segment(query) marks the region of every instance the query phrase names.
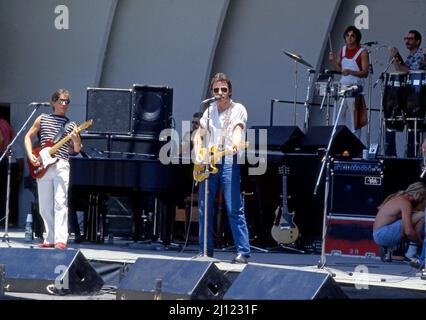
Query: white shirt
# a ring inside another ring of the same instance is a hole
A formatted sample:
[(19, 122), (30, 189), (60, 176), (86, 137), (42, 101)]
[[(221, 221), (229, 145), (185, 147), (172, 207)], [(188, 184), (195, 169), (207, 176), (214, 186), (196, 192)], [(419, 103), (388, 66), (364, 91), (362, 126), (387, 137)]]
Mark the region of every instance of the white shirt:
[[(232, 148), (232, 137), (235, 127), (240, 124), (243, 128), (243, 138), (245, 134), (247, 119), (247, 113), (246, 109), (242, 104), (231, 101), (231, 106), (223, 112), (219, 113), (217, 105), (217, 102), (212, 103), (205, 111), (200, 121), (200, 125), (203, 129), (208, 129), (210, 134), (209, 139), (209, 148), (215, 145), (222, 145), (223, 130), (226, 129), (225, 138), (225, 149)], [(223, 127), (229, 114), (228, 126), (224, 129)], [(209, 128), (207, 128), (207, 120), (210, 116)]]

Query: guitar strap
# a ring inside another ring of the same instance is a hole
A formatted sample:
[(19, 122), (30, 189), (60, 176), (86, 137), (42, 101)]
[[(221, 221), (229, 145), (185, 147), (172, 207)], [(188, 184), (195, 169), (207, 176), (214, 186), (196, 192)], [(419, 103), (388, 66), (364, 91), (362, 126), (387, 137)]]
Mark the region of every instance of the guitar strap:
[(226, 149), (225, 148), (225, 142), (227, 131), (227, 129), (230, 123), (230, 119), (232, 111), (233, 103), (231, 100), (231, 104), (230, 106), (227, 110), (226, 112), (227, 112), (222, 129), (222, 135), (220, 140), (220, 144), (219, 148), (222, 150)]
[(64, 123), (55, 136), (53, 140), (53, 141), (55, 144), (60, 141), (62, 137), (65, 132), (67, 131), (71, 124), (72, 123), (71, 120), (68, 120), (68, 121)]

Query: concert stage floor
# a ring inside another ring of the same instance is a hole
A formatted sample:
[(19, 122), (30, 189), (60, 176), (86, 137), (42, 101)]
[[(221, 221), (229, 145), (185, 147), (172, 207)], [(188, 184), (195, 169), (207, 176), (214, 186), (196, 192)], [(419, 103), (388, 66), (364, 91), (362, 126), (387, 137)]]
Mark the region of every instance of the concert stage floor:
[[(318, 268), (317, 264), (320, 259), (320, 254), (310, 254), (294, 253), (283, 249), (264, 252), (254, 249), (248, 265), (331, 274), (333, 278), (350, 299), (426, 299), (426, 280), (422, 280), (419, 270), (413, 268), (403, 261), (382, 262), (379, 258), (370, 258), (326, 255), (326, 263), (324, 268)], [(192, 260), (197, 252), (197, 246), (193, 244), (189, 245), (182, 253), (181, 247), (183, 244), (166, 248), (160, 244), (150, 243), (136, 243), (126, 240), (115, 238), (113, 244), (98, 244), (87, 242), (75, 244), (70, 239), (69, 250), (80, 250), (86, 259), (90, 261), (97, 271), (105, 265), (130, 266), (139, 258), (145, 258), (171, 260)], [(116, 290), (119, 279), (119, 273), (103, 274), (99, 273), (105, 281), (104, 287), (99, 294), (90, 296), (65, 295), (59, 296), (44, 294), (38, 294), (6, 292), (6, 299), (65, 300), (116, 300)], [(230, 264), (235, 252), (231, 250), (215, 250), (216, 265), (232, 282), (247, 265)], [(37, 244), (36, 240), (32, 244), (24, 241), (24, 233), (20, 231), (9, 232), (10, 246), (14, 248), (29, 248)], [(7, 242), (0, 242), (0, 248), (8, 248)], [(42, 250), (54, 250), (52, 249), (38, 249)]]

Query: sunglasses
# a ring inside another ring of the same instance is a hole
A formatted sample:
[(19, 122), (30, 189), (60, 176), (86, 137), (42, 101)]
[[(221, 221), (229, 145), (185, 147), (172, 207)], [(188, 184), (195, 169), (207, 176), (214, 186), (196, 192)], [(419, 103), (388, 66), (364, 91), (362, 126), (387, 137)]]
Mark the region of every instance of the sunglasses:
[(411, 40), (409, 41), (413, 41), (416, 39), (413, 37), (404, 37), (405, 42), (406, 41)]
[(58, 103), (62, 105), (66, 105), (70, 104), (70, 99), (58, 99)]
[(197, 125), (201, 123), (198, 121), (192, 121), (192, 124), (197, 124)]
[(219, 90), (221, 90), (221, 92), (226, 93), (228, 92), (228, 88), (224, 87), (220, 87), (222, 88), (214, 88), (213, 91), (215, 93), (219, 93)]

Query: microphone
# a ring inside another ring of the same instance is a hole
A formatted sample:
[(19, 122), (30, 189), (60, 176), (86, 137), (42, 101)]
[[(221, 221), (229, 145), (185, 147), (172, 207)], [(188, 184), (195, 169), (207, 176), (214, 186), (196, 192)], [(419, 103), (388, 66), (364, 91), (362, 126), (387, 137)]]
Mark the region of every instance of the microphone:
[(343, 95), (349, 92), (355, 92), (359, 90), (359, 87), (357, 85), (353, 85), (353, 86), (347, 88), (340, 91), (339, 94), (339, 95)]
[(213, 102), (221, 99), (221, 97), (217, 97), (215, 96), (210, 98), (209, 98), (202, 101), (201, 104), (204, 104)]
[(28, 105), (32, 106), (50, 106), (52, 105), (48, 102), (33, 102)]
[(368, 46), (377, 45), (378, 43), (378, 41), (369, 41), (371, 42), (367, 42), (362, 45)]

